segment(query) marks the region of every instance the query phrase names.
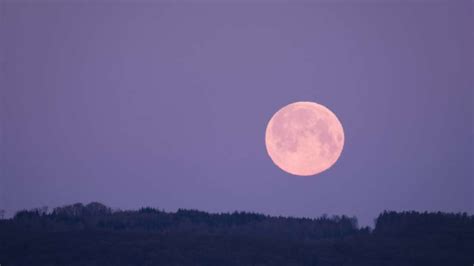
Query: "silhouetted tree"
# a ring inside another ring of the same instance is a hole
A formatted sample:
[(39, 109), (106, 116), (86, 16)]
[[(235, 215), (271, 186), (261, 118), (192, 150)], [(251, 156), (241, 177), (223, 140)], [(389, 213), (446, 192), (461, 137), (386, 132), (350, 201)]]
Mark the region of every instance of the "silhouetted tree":
[(390, 266), (411, 265), (470, 265), (474, 259), (474, 217), (466, 214), (403, 212), (384, 211), (377, 217), (374, 230), (368, 227), (358, 228), (356, 217), (340, 216), (324, 216), (315, 219), (288, 217), (273, 217), (250, 212), (210, 213), (194, 210), (180, 209), (176, 212), (167, 212), (148, 207), (136, 211), (124, 210), (113, 211), (101, 203), (94, 202), (86, 205), (80, 203), (56, 208), (50, 214), (45, 207), (17, 212), (13, 219), (0, 220), (0, 263), (7, 265), (237, 265), (314, 265), (322, 266), (337, 265), (364, 266), (386, 265)]

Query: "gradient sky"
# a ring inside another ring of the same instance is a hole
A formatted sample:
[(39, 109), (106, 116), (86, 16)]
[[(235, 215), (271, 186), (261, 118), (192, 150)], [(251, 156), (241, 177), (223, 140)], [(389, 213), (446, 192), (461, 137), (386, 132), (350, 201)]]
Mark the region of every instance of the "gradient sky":
[[(266, 2), (239, 4), (156, 3), (128, 4), (69, 4), (57, 2), (34, 4), (1, 1), (0, 44), (1, 52), (0, 107), (1, 129), (0, 208), (12, 213), (18, 209), (45, 206), (53, 207), (78, 202), (100, 201), (112, 207), (125, 209), (151, 206), (173, 211), (179, 208), (192, 208), (214, 212), (241, 210), (277, 215), (316, 217), (325, 213), (357, 215), (361, 224), (370, 224), (382, 210), (474, 211), (473, 106), (473, 2), (469, 1), (364, 3), (355, 1), (334, 3), (292, 4)], [(338, 162), (328, 171), (314, 177), (300, 177), (287, 174), (275, 166), (266, 153), (264, 138), (266, 123), (279, 108), (294, 101), (314, 101), (329, 107), (340, 118), (345, 130), (345, 148)]]

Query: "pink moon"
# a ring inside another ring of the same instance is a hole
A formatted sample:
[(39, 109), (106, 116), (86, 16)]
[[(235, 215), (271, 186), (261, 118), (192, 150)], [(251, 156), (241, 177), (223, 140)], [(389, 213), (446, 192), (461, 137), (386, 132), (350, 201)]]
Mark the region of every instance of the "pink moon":
[(344, 131), (341, 123), (334, 113), (323, 105), (312, 102), (296, 102), (285, 106), (275, 113), (268, 123), (266, 130), (265, 141), (267, 151), (273, 163), (284, 171), (291, 174), (301, 176), (309, 176), (318, 174), (328, 169), (335, 164), (341, 154), (344, 144)]

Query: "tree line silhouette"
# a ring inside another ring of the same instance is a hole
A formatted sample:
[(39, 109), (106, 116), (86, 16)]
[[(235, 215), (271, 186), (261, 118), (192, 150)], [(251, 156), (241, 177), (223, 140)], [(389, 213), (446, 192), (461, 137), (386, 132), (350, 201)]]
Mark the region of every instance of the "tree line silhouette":
[(365, 265), (472, 265), (474, 261), (474, 217), (466, 214), (385, 211), (376, 218), (374, 229), (358, 226), (356, 217), (339, 216), (310, 218), (277, 217), (247, 212), (211, 213), (195, 210), (180, 209), (174, 213), (148, 207), (137, 210), (114, 210), (100, 203), (94, 202), (86, 205), (80, 203), (55, 208), (49, 212), (47, 207), (18, 211), (13, 218), (0, 220), (0, 265), (7, 265)]

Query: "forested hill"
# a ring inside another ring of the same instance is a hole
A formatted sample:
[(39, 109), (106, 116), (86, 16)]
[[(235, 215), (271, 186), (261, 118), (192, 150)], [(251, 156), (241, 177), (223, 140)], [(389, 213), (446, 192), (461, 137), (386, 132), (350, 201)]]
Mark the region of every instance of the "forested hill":
[(474, 217), (464, 214), (401, 212), (383, 212), (376, 220), (375, 228), (358, 227), (356, 218), (343, 216), (321, 217), (316, 219), (266, 216), (261, 214), (242, 212), (215, 214), (194, 210), (179, 210), (175, 212), (167, 212), (151, 208), (143, 208), (137, 211), (112, 210), (99, 202), (86, 205), (77, 204), (56, 208), (49, 213), (46, 208), (20, 211), (12, 219), (0, 220), (0, 265), (7, 265), (365, 265), (474, 265)]

